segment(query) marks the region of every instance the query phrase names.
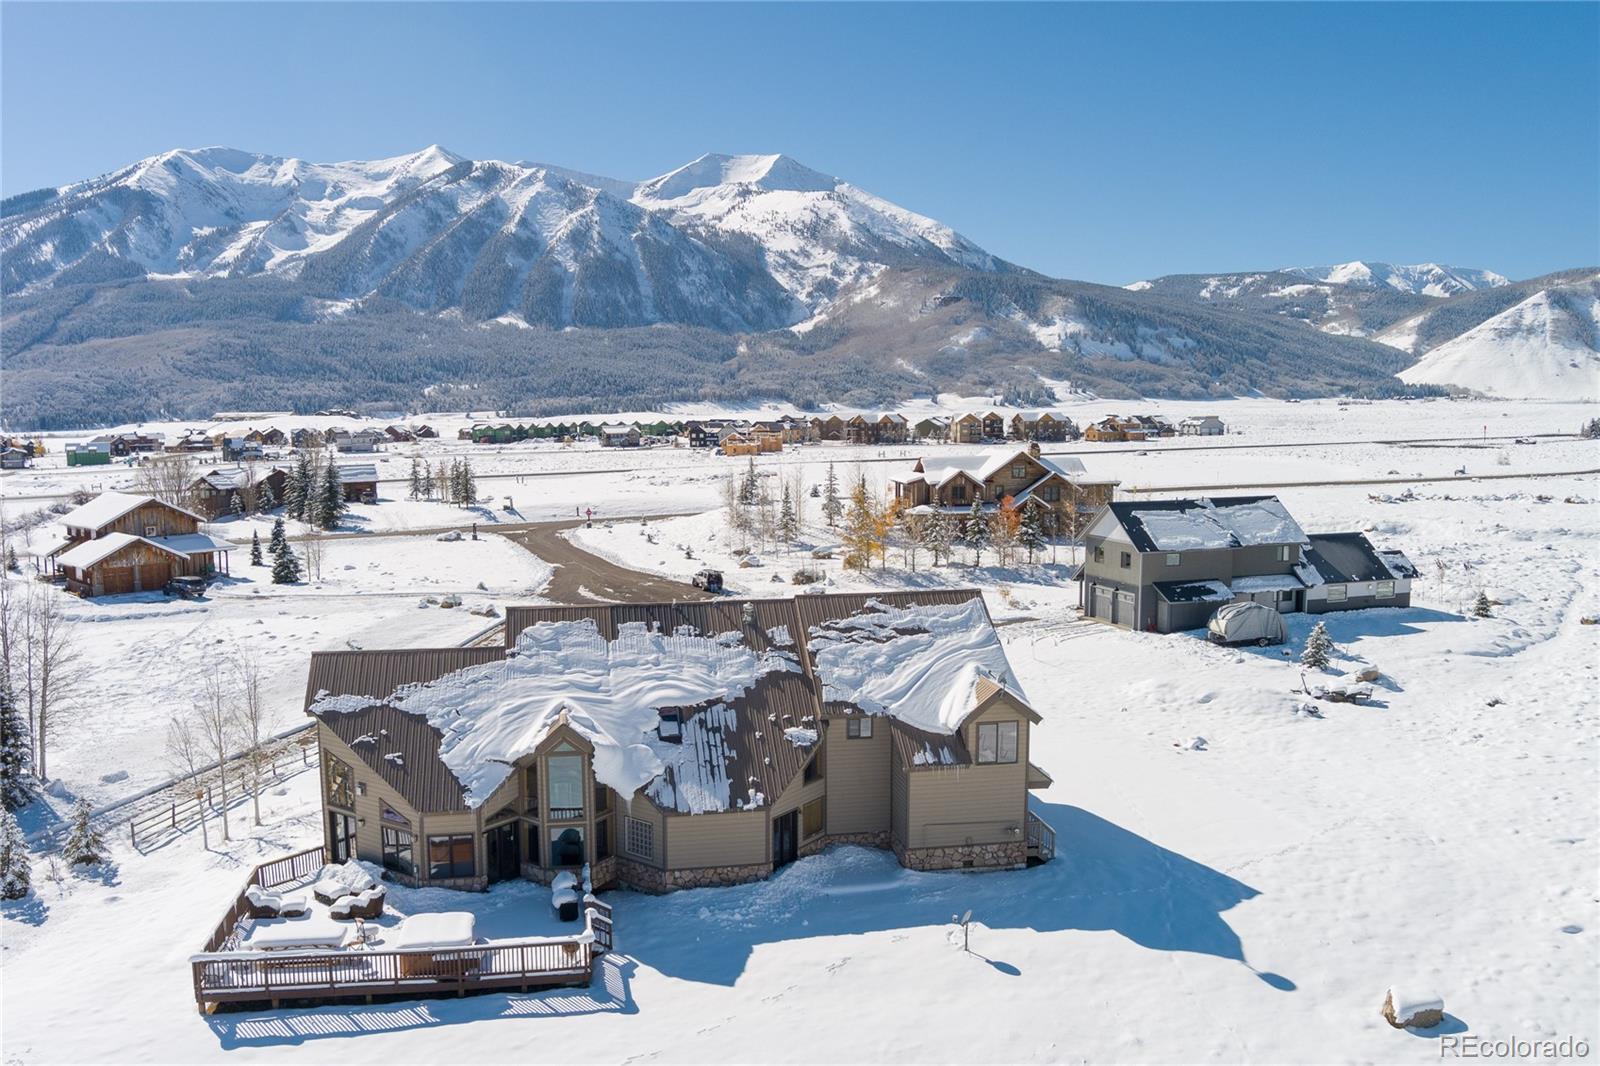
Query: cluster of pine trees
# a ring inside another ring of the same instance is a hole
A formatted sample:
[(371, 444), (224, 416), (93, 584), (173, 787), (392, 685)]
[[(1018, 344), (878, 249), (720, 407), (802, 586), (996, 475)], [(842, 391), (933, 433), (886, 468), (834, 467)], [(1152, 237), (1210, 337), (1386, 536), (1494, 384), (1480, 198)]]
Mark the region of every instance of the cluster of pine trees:
[(424, 499), (431, 500), (436, 499), (460, 506), (469, 506), (477, 501), (476, 475), (468, 458), (451, 459), (448, 463), (443, 460), (431, 465), (421, 458), (413, 458), (409, 478), (409, 497), (414, 500)]
[(309, 450), (301, 450), (295, 464), (288, 473), (284, 491), (284, 515), (303, 521), (317, 529), (334, 530), (348, 511), (339, 470), (330, 455), (324, 464)]

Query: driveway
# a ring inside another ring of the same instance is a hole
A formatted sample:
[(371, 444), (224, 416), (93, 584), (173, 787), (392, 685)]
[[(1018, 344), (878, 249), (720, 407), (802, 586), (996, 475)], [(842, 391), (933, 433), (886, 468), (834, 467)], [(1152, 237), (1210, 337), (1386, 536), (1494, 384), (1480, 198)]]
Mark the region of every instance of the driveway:
[(479, 536), (491, 531), (520, 545), (555, 568), (550, 582), (541, 594), (557, 603), (582, 604), (601, 602), (662, 602), (710, 599), (710, 595), (690, 585), (629, 569), (579, 548), (560, 535), (561, 531), (582, 525), (580, 520), (531, 524), (516, 530), (479, 530)]

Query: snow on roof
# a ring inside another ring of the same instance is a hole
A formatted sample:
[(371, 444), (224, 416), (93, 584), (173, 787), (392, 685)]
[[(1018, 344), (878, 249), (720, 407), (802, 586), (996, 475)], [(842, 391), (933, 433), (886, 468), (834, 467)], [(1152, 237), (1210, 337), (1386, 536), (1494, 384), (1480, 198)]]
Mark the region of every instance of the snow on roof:
[(220, 551), (232, 551), (235, 546), (229, 542), (201, 533), (194, 533), (155, 538), (148, 538), (151, 543), (186, 556), (195, 554)]
[(461, 784), (469, 806), (480, 806), (510, 774), (513, 761), (531, 753), (563, 721), (592, 744), (594, 777), (624, 796), (631, 796), (671, 767), (676, 796), (666, 796), (664, 805), (693, 812), (728, 809), (731, 798), (725, 763), (719, 778), (712, 760), (700, 760), (694, 741), (715, 730), (732, 729), (734, 716), (708, 708), (685, 722), (685, 743), (678, 745), (656, 739), (661, 710), (730, 701), (752, 688), (760, 677), (774, 671), (800, 669), (792, 653), (772, 651), (760, 656), (734, 632), (707, 637), (684, 625), (667, 635), (638, 621), (619, 625), (616, 639), (608, 642), (592, 620), (540, 622), (523, 630), (505, 660), (467, 667), (421, 685), (403, 687), (385, 700), (342, 694), (320, 694), (309, 709), (314, 714), (356, 711), (380, 702), (422, 717), (441, 732), (440, 757)]
[(110, 491), (102, 493), (94, 499), (65, 514), (60, 521), (67, 526), (97, 530), (142, 506), (154, 503), (204, 521), (202, 517), (184, 509), (163, 502), (151, 496)]
[(1070, 481), (1081, 479), (1087, 472), (1081, 461), (1072, 456), (1050, 457), (1032, 454), (1027, 446), (991, 452), (928, 456), (920, 459), (921, 472), (911, 472), (899, 479), (906, 483), (922, 480), (936, 486), (942, 486), (958, 475), (964, 474), (980, 482), (984, 482), (1013, 463), (1030, 460), (1044, 468), (1047, 474), (1055, 474)]
[(1419, 572), (1416, 567), (1402, 551), (1397, 549), (1379, 549), (1377, 554), (1395, 579), (1407, 579), (1417, 577)]
[(1115, 502), (1110, 506), (1141, 551), (1164, 551), (1207, 550), (1248, 546), (1306, 542), (1306, 535), (1275, 496), (1158, 501), (1146, 503)]
[(375, 463), (343, 463), (335, 465), (341, 482), (358, 483), (373, 481), (377, 481), (377, 467)]
[[(871, 714), (889, 715), (926, 732), (953, 734), (976, 705), (975, 688), (980, 677), (998, 681), (1011, 675), (1002, 646), (979, 598), (958, 603), (896, 607), (868, 600), (868, 612), (830, 621), (809, 630), (808, 643), (812, 653), (813, 671), (822, 684), (824, 700), (850, 703)], [(1022, 698), (1014, 682), (1007, 686)]]
[(57, 565), (79, 568), (86, 568), (92, 566), (129, 545), (145, 539), (135, 535), (119, 532), (114, 532), (96, 539), (85, 541), (59, 555), (57, 559)]
[(1237, 577), (1232, 580), (1232, 590), (1237, 593), (1241, 592), (1246, 593), (1299, 590), (1306, 587), (1304, 582), (1293, 573), (1285, 574), (1255, 575)]
[(252, 484), (258, 484), (264, 481), (274, 473), (283, 468), (278, 466), (254, 467), (234, 466), (236, 467), (220, 467), (206, 472), (200, 478), (218, 490), (240, 489)]

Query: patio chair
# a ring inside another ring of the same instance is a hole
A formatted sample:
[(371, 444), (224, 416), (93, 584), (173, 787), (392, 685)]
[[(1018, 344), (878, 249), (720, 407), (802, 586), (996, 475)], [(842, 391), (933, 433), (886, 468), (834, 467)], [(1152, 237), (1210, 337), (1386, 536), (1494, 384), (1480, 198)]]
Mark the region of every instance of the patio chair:
[(363, 892), (346, 896), (333, 904), (330, 909), (330, 914), (334, 919), (346, 920), (359, 918), (369, 920), (376, 919), (382, 916), (385, 902), (386, 890), (384, 886), (378, 885)]
[(257, 885), (249, 885), (245, 891), (245, 896), (248, 907), (247, 917), (258, 919), (284, 917), (306, 914), (309, 908), (309, 903), (304, 893), (283, 894), (264, 889)]

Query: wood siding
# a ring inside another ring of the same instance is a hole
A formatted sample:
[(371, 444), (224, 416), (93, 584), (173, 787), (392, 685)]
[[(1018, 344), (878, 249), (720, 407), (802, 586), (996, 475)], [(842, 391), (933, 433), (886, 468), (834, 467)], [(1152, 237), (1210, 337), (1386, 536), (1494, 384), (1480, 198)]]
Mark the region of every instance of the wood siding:
[(826, 721), (826, 755), (827, 833), (836, 835), (879, 832), (890, 829), (890, 782), (891, 770), (889, 721), (882, 718), (873, 719), (873, 737), (852, 739), (847, 736), (848, 719), (834, 718)]
[(1015, 721), (1019, 724), (1017, 762), (1008, 764), (987, 764), (913, 771), (909, 776), (907, 837), (902, 843), (910, 848), (1015, 842), (1020, 840), (1026, 816), (1029, 719), (1027, 712), (1003, 695), (962, 725), (963, 738), (975, 755), (978, 750), (976, 725), (988, 722)]
[(765, 863), (769, 860), (768, 823), (765, 810), (757, 810), (673, 817), (666, 820), (672, 870)]

